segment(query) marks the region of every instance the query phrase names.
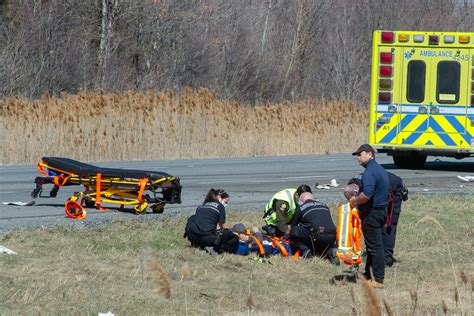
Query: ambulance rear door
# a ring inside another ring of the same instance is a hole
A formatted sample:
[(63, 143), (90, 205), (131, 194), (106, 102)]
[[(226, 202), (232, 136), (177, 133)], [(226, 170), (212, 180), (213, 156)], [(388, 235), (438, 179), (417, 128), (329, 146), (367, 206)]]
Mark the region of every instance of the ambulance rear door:
[[(418, 47), (403, 47), (402, 69), (401, 94), (401, 102), (399, 108), (400, 117), (398, 129), (399, 133), (398, 144), (413, 145), (415, 140), (419, 138), (422, 134), (426, 133), (429, 127), (429, 110), (431, 86), (429, 81), (431, 76), (431, 50)], [(430, 54), (423, 54), (422, 50), (430, 52)]]
[[(470, 71), (469, 54), (469, 49), (449, 48), (441, 48), (432, 59), (431, 66), (433, 74), (431, 78), (431, 86), (434, 87), (430, 93), (430, 111), (428, 135), (420, 143), (429, 142), (442, 147), (470, 147), (470, 138), (466, 134), (466, 129), (470, 123), (467, 119), (467, 111), (470, 106), (469, 102), (468, 87)], [(438, 137), (431, 135), (435, 133)]]
[(468, 49), (436, 47), (432, 48), (420, 47), (405, 47), (403, 54), (403, 77), (401, 91), (401, 97), (399, 129), (399, 144), (428, 148), (445, 148), (463, 146), (469, 146), (465, 137), (467, 123), (468, 93), (467, 89), (469, 62), (469, 53)]

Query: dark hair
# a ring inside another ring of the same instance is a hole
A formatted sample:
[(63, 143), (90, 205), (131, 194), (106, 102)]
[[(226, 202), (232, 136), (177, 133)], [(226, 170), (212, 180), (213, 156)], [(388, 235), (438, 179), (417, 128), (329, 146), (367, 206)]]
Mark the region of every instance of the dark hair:
[(229, 195), (225, 190), (221, 189), (215, 189), (211, 188), (208, 193), (207, 193), (203, 203), (205, 204), (209, 202), (219, 202), (217, 197), (219, 196), (222, 198), (228, 198), (229, 196)]
[(219, 196), (224, 199), (229, 197), (229, 194), (223, 189), (217, 189), (216, 192), (217, 196)]
[(307, 184), (303, 184), (301, 185), (297, 188), (296, 193), (299, 196), (303, 193), (307, 192), (312, 193), (312, 191), (310, 187), (311, 186), (305, 185)]

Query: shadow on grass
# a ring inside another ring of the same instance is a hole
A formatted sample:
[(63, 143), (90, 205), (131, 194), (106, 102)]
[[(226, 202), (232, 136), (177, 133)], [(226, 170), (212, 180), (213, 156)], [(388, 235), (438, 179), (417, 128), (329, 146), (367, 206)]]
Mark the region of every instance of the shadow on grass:
[[(122, 213), (126, 213), (136, 215), (138, 216), (148, 214), (161, 214), (159, 213), (155, 213), (150, 210), (152, 209), (148, 209), (142, 213), (138, 213), (132, 208), (108, 207), (105, 207), (106, 211), (102, 211), (98, 210), (95, 206), (93, 207), (84, 207), (84, 208), (88, 213), (93, 214), (97, 214), (104, 213), (107, 211), (114, 211)], [(51, 207), (60, 208), (64, 209), (65, 204), (63, 203), (59, 204), (53, 203), (37, 203), (33, 204), (36, 206), (40, 206)]]
[(336, 275), (329, 280), (329, 284), (334, 285), (345, 285), (349, 283), (357, 283), (357, 277), (354, 273), (350, 272), (347, 273), (339, 275)]

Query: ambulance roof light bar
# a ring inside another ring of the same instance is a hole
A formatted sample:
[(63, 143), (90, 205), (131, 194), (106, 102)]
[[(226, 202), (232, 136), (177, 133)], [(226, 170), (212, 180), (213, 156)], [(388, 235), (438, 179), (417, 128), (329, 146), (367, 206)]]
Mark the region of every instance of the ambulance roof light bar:
[(432, 45), (438, 45), (439, 43), (439, 36), (435, 35), (429, 35), (429, 44)]
[(408, 34), (398, 34), (398, 41), (401, 42), (408, 42), (410, 37)]
[(466, 35), (461, 35), (459, 38), (459, 43), (464, 44), (468, 44), (470, 40), (470, 36)]
[(395, 35), (394, 32), (383, 31), (381, 35), (381, 39), (382, 43), (394, 43), (395, 39)]
[(454, 36), (444, 36), (444, 43), (454, 43)]
[(424, 35), (414, 35), (413, 40), (414, 38), (414, 42), (419, 43), (423, 42), (424, 40)]

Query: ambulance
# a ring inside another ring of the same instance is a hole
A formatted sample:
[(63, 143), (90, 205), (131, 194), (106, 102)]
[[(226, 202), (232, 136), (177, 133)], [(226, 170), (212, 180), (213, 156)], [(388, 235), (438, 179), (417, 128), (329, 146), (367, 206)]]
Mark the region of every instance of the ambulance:
[(437, 156), (454, 157), (458, 159), (474, 156), (474, 33), (470, 32), (377, 31), (376, 30), (373, 37), (371, 95), (369, 135), (369, 143), (380, 152), (393, 156), (394, 164), (400, 168), (423, 168), (426, 162), (427, 156)]

